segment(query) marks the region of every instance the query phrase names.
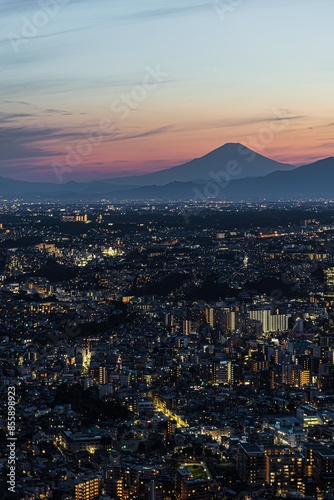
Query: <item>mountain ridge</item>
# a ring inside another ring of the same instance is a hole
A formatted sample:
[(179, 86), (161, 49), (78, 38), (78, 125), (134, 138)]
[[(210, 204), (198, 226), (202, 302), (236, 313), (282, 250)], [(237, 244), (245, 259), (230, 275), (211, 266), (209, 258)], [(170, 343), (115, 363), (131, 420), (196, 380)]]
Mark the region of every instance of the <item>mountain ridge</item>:
[(174, 181), (193, 181), (197, 179), (209, 180), (211, 171), (215, 173), (224, 171), (229, 162), (238, 162), (241, 172), (234, 177), (236, 178), (264, 176), (276, 170), (291, 170), (297, 167), (288, 164), (277, 162), (258, 153), (239, 143), (227, 143), (199, 157), (191, 160), (185, 163), (152, 173), (135, 176), (125, 177), (120, 177), (109, 180), (115, 185), (133, 183), (137, 185), (147, 185), (151, 183), (158, 185), (167, 184)]
[[(238, 143), (228, 143), (197, 159), (192, 160), (186, 164), (167, 169), (168, 176), (176, 172), (181, 172), (181, 181), (175, 174), (171, 182), (161, 183), (161, 175), (167, 172), (163, 170), (147, 175), (127, 178), (132, 184), (121, 183), (112, 182), (116, 179), (96, 180), (83, 183), (72, 181), (62, 184), (26, 182), (0, 177), (0, 196), (9, 198), (42, 199), (97, 200), (103, 197), (117, 200), (138, 199), (189, 200), (203, 200), (212, 198), (231, 200), (268, 198), (272, 199), (285, 198), (334, 197), (334, 158), (330, 157), (322, 159), (307, 165), (296, 167), (276, 162), (261, 155)], [(254, 177), (240, 177), (240, 168), (248, 173), (256, 171), (248, 168), (254, 164), (263, 173), (270, 171), (265, 175)], [(190, 172), (188, 165), (200, 161), (200, 169)], [(138, 177), (145, 178), (147, 185), (133, 184), (133, 180)], [(213, 170), (213, 165), (217, 166), (221, 170)], [(203, 171), (208, 175), (203, 179)], [(191, 172), (190, 180), (187, 179)]]
[(175, 183), (163, 186), (147, 186), (127, 191), (110, 193), (111, 196), (119, 200), (136, 199), (188, 200), (199, 201), (212, 199), (232, 201), (269, 199), (273, 201), (280, 199), (317, 199), (321, 198), (334, 199), (334, 157), (329, 157), (310, 164), (298, 167), (294, 170), (285, 172), (272, 172), (266, 176), (250, 179), (238, 179), (223, 183), (211, 181), (199, 184), (187, 182), (183, 183)]
[[(248, 200), (253, 201), (265, 199), (271, 200), (288, 199), (317, 199), (321, 198), (334, 199), (334, 157), (328, 157), (313, 163), (301, 166), (291, 171), (285, 172), (273, 172), (265, 176), (251, 179), (238, 179), (223, 183), (211, 181), (198, 183), (192, 182), (175, 182), (162, 186), (153, 185), (149, 186), (144, 186), (127, 191), (110, 193), (110, 197), (119, 200), (140, 200), (151, 199), (193, 201), (203, 201), (211, 199), (234, 201)], [(214, 191), (212, 185), (216, 186)]]

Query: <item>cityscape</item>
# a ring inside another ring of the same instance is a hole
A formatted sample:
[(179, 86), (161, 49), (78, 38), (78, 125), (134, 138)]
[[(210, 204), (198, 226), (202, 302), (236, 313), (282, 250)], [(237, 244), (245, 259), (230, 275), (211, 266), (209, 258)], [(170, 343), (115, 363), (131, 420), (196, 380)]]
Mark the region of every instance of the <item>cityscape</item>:
[(334, 500), (334, 207), (333, 0), (0, 0), (0, 500)]
[[(269, 498), (331, 498), (334, 481), (334, 345), (334, 202), (224, 203), (211, 200), (199, 205), (177, 203), (81, 204), (6, 202), (1, 203), (0, 256), (2, 444), (4, 457), (9, 444), (16, 444), (15, 498), (92, 499), (189, 499)], [(15, 398), (15, 441), (8, 443), (6, 429), (7, 403)], [(7, 461), (3, 461), (2, 498), (6, 498), (10, 473)]]

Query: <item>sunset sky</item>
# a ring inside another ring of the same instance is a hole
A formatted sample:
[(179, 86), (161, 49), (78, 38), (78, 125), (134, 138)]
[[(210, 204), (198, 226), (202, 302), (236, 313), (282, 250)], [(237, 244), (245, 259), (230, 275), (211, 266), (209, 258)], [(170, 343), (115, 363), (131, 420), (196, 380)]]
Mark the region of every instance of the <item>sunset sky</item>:
[[(240, 142), (271, 158), (289, 163), (302, 164), (327, 156), (334, 156), (334, 59), (333, 0), (40, 0), (0, 0), (0, 78), (0, 175), (23, 180), (60, 181), (97, 179), (148, 172), (172, 166), (203, 155), (227, 142)], [(62, 177), (56, 175), (57, 170), (62, 169)]]

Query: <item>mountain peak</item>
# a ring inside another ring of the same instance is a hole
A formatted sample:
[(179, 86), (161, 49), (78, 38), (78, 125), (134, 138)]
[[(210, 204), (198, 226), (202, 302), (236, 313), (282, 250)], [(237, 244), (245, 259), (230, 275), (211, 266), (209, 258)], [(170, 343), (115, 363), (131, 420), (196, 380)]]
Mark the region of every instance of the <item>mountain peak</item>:
[[(0, 195), (10, 192), (17, 194), (34, 193), (70, 192), (77, 193), (83, 192), (88, 195), (100, 193), (100, 194), (122, 189), (123, 191), (128, 186), (132, 188), (138, 188), (142, 186), (162, 186), (172, 183), (202, 182), (206, 183), (219, 182), (219, 179), (228, 179), (232, 181), (240, 179), (260, 178), (277, 171), (286, 171), (295, 170), (293, 166), (280, 163), (255, 152), (238, 142), (228, 142), (203, 156), (183, 164), (149, 174), (126, 177), (121, 177), (97, 181), (82, 183), (71, 181), (62, 185), (22, 182), (10, 180), (3, 180), (0, 184)], [(231, 170), (231, 164), (237, 167)]]
[(246, 146), (241, 143), (235, 142), (229, 142), (225, 143), (222, 147), (229, 148), (238, 148), (240, 147), (250, 149), (246, 147)]
[[(227, 142), (212, 151), (221, 150), (237, 150), (242, 148), (243, 149), (249, 149), (249, 148), (241, 143), (235, 142)], [(208, 154), (210, 154), (209, 152)]]
[(205, 154), (202, 158), (215, 154), (229, 154), (229, 155), (233, 154), (235, 156), (244, 155), (246, 150), (253, 154), (258, 154), (246, 146), (240, 143), (228, 142), (211, 151), (210, 152)]

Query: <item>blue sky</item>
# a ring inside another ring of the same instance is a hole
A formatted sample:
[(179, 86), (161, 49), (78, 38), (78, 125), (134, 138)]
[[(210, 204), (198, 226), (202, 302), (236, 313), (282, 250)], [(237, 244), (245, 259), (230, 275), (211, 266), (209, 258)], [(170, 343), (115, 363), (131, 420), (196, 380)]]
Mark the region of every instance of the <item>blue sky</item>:
[[(334, 4), (331, 0), (224, 0), (211, 1), (191, 0), (97, 0), (93, 2), (84, 0), (0, 0), (0, 56), (1, 60), (0, 115), (0, 175), (27, 180), (39, 179), (54, 182), (100, 178), (151, 171), (171, 166), (201, 155), (227, 142), (241, 142), (277, 160), (299, 164), (333, 154), (333, 94), (334, 66), (332, 57)], [(282, 126), (273, 126), (279, 121)]]

